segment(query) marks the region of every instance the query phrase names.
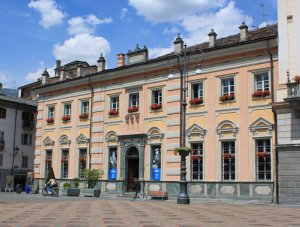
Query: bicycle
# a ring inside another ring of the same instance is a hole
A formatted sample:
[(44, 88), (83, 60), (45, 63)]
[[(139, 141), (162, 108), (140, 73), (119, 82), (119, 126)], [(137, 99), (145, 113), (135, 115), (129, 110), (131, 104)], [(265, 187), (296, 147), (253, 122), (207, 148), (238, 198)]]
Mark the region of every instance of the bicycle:
[(48, 187), (48, 186), (45, 182), (43, 185), (42, 191), (42, 195), (45, 196), (56, 196), (56, 198), (59, 194), (59, 188), (57, 187)]

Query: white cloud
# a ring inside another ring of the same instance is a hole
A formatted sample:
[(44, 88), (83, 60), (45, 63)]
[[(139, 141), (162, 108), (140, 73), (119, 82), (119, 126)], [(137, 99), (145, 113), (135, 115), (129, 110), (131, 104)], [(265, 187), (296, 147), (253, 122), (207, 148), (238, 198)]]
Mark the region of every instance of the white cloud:
[(276, 22), (277, 21), (269, 20), (267, 21), (265, 21), (259, 24), (261, 25), (257, 26), (260, 28), (265, 27), (269, 25), (275, 24)]
[(28, 81), (32, 82), (37, 81), (40, 77), (41, 79), (41, 76), (45, 69), (47, 68), (48, 74), (49, 72), (50, 77), (54, 76), (54, 68), (55, 68), (54, 66), (49, 68), (45, 67), (45, 65), (43, 61), (39, 61), (38, 64), (37, 70), (33, 72), (29, 72), (26, 76), (25, 79)]
[(55, 0), (31, 0), (29, 4), (28, 2), (28, 7), (32, 8), (36, 10), (40, 13), (42, 18), (41, 19), (39, 22), (44, 28), (49, 28), (53, 26), (61, 24), (63, 21), (64, 16), (65, 16), (63, 12), (59, 10)]
[(173, 51), (173, 47), (169, 47), (171, 48), (149, 48), (149, 58), (155, 58), (159, 56), (161, 56), (165, 54), (167, 54)]
[(71, 18), (68, 22), (69, 25), (68, 30), (69, 34), (73, 35), (80, 34), (89, 34), (94, 33), (96, 25), (101, 24), (107, 23), (111, 23), (112, 22), (112, 18), (107, 18), (101, 19), (97, 18), (94, 14), (92, 14), (82, 17), (75, 17)]
[(3, 87), (7, 86), (7, 82), (8, 82), (7, 78), (8, 78), (5, 74), (1, 73), (0, 74), (0, 83), (4, 84), (3, 85)]
[(128, 9), (126, 8), (122, 8), (121, 12), (120, 19), (124, 19), (125, 15), (128, 13)]
[(129, 0), (129, 4), (137, 10), (138, 14), (144, 16), (147, 21), (156, 22), (154, 23), (161, 22), (168, 22), (177, 21), (187, 16), (197, 12), (197, 13), (202, 12), (206, 10), (223, 6), (226, 0), (190, 0), (188, 1), (176, 0)]
[(73, 61), (78, 60), (86, 61), (91, 64), (95, 64), (101, 52), (105, 55), (110, 52), (110, 45), (108, 41), (103, 37), (99, 37), (89, 34), (78, 34), (62, 43), (64, 44), (58, 44), (54, 45), (53, 53), (56, 59), (60, 59), (64, 63)]

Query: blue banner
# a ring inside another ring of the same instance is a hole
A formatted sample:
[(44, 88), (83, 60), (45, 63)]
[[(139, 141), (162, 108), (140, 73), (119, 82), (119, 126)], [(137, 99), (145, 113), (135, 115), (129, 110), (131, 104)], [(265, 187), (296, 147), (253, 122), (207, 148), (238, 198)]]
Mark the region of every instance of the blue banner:
[(152, 180), (160, 180), (161, 174), (161, 168), (152, 168)]
[(116, 168), (111, 168), (109, 172), (109, 179), (112, 180), (116, 180), (117, 175), (117, 171)]

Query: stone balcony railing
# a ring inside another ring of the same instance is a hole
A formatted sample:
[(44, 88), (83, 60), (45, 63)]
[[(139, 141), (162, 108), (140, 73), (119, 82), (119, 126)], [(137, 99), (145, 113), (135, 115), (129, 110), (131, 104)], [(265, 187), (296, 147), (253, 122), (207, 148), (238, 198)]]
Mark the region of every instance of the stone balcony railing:
[(287, 86), (287, 98), (300, 98), (300, 83), (294, 82), (290, 83), (288, 83)]

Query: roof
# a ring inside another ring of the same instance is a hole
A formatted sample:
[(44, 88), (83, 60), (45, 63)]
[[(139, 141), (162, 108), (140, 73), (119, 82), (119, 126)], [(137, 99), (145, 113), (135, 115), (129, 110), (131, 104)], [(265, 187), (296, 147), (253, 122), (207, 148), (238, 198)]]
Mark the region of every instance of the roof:
[(37, 105), (38, 104), (34, 101), (24, 99), (10, 96), (7, 96), (0, 94), (0, 102), (1, 100), (14, 103), (18, 103), (19, 104), (32, 106), (36, 107)]
[[(278, 35), (278, 28), (277, 24), (273, 24), (275, 25), (270, 25), (265, 27), (253, 30), (248, 31), (247, 41), (240, 41), (240, 33), (222, 38), (216, 39), (216, 43), (214, 47), (209, 47), (209, 43), (207, 42), (187, 47), (187, 55), (196, 54), (202, 51), (204, 52), (208, 52), (216, 50), (221, 49), (253, 43), (265, 40), (275, 39)], [(163, 60), (167, 60), (174, 57), (174, 51), (165, 55), (160, 56), (156, 58), (150, 59), (146, 61), (132, 64), (128, 64), (123, 66), (105, 70), (101, 72), (97, 72), (88, 74), (83, 77), (77, 77), (67, 80), (59, 81), (52, 84), (48, 84), (40, 86), (39, 88), (47, 87), (50, 86), (54, 86), (58, 84), (64, 83), (67, 81), (69, 82), (75, 80), (79, 80), (85, 77), (90, 76), (95, 76), (115, 71), (123, 70), (123, 69), (135, 67), (141, 65), (155, 63)], [(71, 64), (75, 64), (72, 62), (65, 65)], [(74, 62), (80, 62), (79, 60)]]

